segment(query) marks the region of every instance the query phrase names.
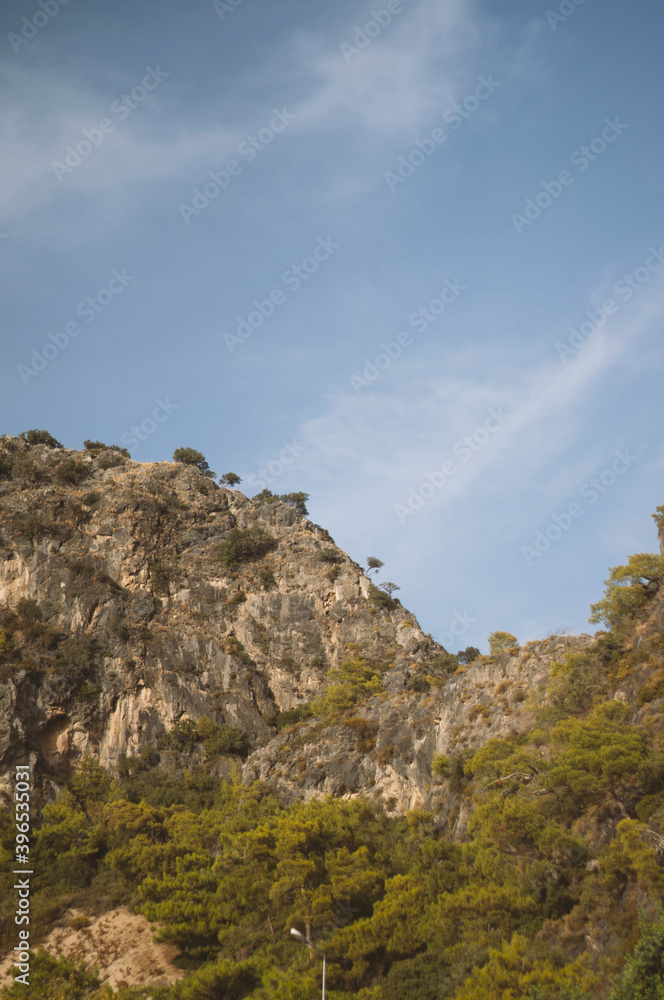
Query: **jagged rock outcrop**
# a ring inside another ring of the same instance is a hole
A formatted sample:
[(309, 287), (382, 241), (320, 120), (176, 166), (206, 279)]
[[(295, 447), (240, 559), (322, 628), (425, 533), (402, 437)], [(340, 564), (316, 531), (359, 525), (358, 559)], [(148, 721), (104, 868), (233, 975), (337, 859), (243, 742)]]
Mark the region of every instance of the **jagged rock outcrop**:
[[(68, 775), (81, 755), (90, 751), (107, 768), (145, 752), (160, 753), (162, 766), (178, 767), (179, 759), (165, 738), (179, 721), (207, 716), (214, 724), (240, 727), (250, 750), (242, 771), (244, 781), (263, 779), (286, 800), (319, 796), (373, 796), (393, 812), (425, 806), (455, 836), (463, 833), (470, 805), (431, 773), (435, 754), (458, 755), (488, 740), (530, 728), (554, 661), (593, 642), (590, 636), (549, 638), (458, 669), (441, 686), (432, 666), (445, 653), (397, 600), (376, 601), (375, 589), (361, 567), (335, 545), (328, 533), (287, 503), (220, 488), (196, 467), (179, 463), (140, 464), (123, 458), (116, 450), (75, 452), (7, 437), (0, 439), (0, 791), (15, 762), (31, 759), (46, 791)], [(310, 720), (276, 734), (277, 714), (320, 698), (329, 683), (329, 669), (354, 656), (385, 665), (381, 691), (352, 713)], [(240, 529), (265, 542), (258, 555), (229, 568), (218, 547)]]
[(380, 800), (390, 810), (401, 812), (416, 808), (430, 809), (450, 832), (462, 833), (469, 813), (458, 796), (450, 795), (448, 781), (438, 782), (432, 775), (432, 764), (435, 754), (448, 756), (476, 748), (492, 738), (504, 738), (533, 726), (535, 704), (545, 691), (553, 662), (562, 659), (567, 651), (579, 652), (593, 641), (589, 635), (574, 637), (557, 637), (530, 643), (519, 651), (504, 653), (495, 658), (483, 657), (459, 671), (439, 689), (434, 687), (427, 696), (404, 693), (380, 694), (362, 706), (354, 718), (331, 724), (328, 720), (313, 720), (283, 733), (251, 755), (243, 770), (245, 779), (259, 778), (269, 783), (287, 802), (299, 797), (306, 799), (326, 794), (351, 798), (369, 794)]
[[(79, 755), (89, 750), (107, 767), (157, 741), (179, 720), (207, 715), (215, 722), (242, 727), (253, 747), (275, 734), (266, 719), (321, 694), (329, 669), (354, 651), (393, 663), (392, 682), (402, 688), (410, 670), (441, 650), (396, 600), (385, 611), (369, 601), (370, 582), (360, 566), (335, 546), (328, 533), (284, 502), (256, 503), (238, 492), (219, 488), (196, 467), (175, 463), (141, 464), (123, 460), (116, 451), (78, 453), (8, 438), (0, 439), (0, 604), (10, 616), (22, 600), (36, 602), (34, 626), (22, 629), (23, 645), (11, 656), (11, 635), (0, 649), (0, 773), (30, 755), (46, 775), (65, 773)], [(234, 528), (268, 532), (276, 544), (263, 557), (228, 571), (216, 550)]]

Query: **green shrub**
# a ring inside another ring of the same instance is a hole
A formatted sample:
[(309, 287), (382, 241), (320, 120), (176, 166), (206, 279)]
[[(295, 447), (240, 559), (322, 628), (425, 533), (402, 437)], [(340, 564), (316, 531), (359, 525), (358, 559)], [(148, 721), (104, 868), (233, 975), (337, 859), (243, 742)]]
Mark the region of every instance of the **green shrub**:
[(123, 619), (123, 618), (118, 615), (113, 615), (109, 621), (109, 630), (111, 634), (117, 637), (120, 641), (125, 642), (130, 638), (130, 629)]
[(504, 631), (493, 631), (488, 638), (489, 647), (491, 655), (496, 656), (504, 652), (509, 651), (514, 649), (518, 649), (518, 640), (511, 633)]
[(54, 473), (54, 478), (60, 483), (66, 485), (77, 485), (90, 475), (90, 467), (75, 459), (71, 458), (66, 458), (57, 464)]
[(368, 598), (371, 605), (375, 607), (388, 610), (393, 607), (396, 603), (384, 590), (380, 589), (372, 583), (369, 586)]
[(355, 735), (357, 739), (355, 746), (356, 751), (362, 753), (368, 753), (375, 748), (378, 731), (378, 725), (375, 721), (361, 716), (355, 716), (355, 717), (344, 719), (342, 723), (343, 728), (350, 729)]
[(439, 753), (434, 755), (432, 763), (432, 771), (435, 776), (439, 778), (448, 777), (450, 772), (450, 758), (443, 754)]
[(24, 623), (37, 622), (42, 621), (42, 614), (36, 601), (28, 598), (22, 598), (17, 602), (16, 609), (17, 613)]
[(427, 677), (421, 674), (414, 674), (407, 679), (406, 686), (407, 690), (417, 693), (424, 693), (430, 690), (431, 684)]
[(258, 507), (264, 503), (275, 503), (280, 501), (288, 504), (294, 507), (302, 516), (308, 516), (308, 511), (305, 503), (309, 499), (309, 494), (302, 492), (296, 492), (280, 495), (276, 495), (266, 487), (252, 498)]
[(363, 657), (358, 657), (354, 659), (343, 661), (339, 667), (330, 669), (328, 676), (333, 683), (327, 688), (320, 707), (327, 715), (352, 708), (360, 702), (379, 692), (382, 688), (381, 674), (386, 670), (383, 664), (370, 663)]
[[(12, 1000), (20, 997), (26, 1000), (88, 1000), (94, 1000), (104, 995), (99, 992), (103, 986), (95, 972), (89, 972), (83, 962), (65, 958), (54, 958), (41, 949), (31, 956), (29, 986), (17, 982), (4, 994)], [(126, 1000), (131, 1000), (130, 996), (126, 994)]]
[(75, 772), (68, 782), (68, 787), (79, 803), (83, 805), (88, 801), (103, 802), (107, 800), (112, 782), (108, 773), (91, 754), (86, 753), (78, 761)]
[(200, 452), (194, 449), (187, 447), (182, 447), (175, 450), (173, 457), (173, 461), (179, 463), (196, 466), (202, 473), (211, 478), (215, 478), (215, 473), (211, 471), (204, 455)]
[(232, 528), (225, 540), (217, 546), (216, 552), (223, 564), (231, 571), (235, 571), (241, 564), (261, 558), (277, 547), (277, 541), (262, 529), (255, 526), (249, 529)]
[(241, 728), (226, 724), (222, 724), (205, 738), (204, 743), (207, 759), (222, 756), (246, 756), (248, 749), (247, 739)]
[(265, 488), (252, 498), (256, 503), (257, 507), (265, 503), (278, 503), (280, 498), (267, 488)]
[(458, 668), (458, 660), (450, 653), (446, 651), (442, 651), (433, 658), (427, 665), (429, 672), (436, 681), (438, 679), (445, 680), (452, 676)]
[(456, 658), (459, 664), (467, 665), (471, 663), (481, 655), (479, 649), (475, 647), (469, 646), (465, 650), (457, 652)]
[(16, 530), (18, 534), (29, 540), (33, 540), (44, 535), (49, 535), (54, 533), (54, 526), (45, 520), (44, 516), (39, 512), (30, 512), (16, 522)]
[(168, 594), (169, 586), (172, 574), (172, 569), (168, 564), (157, 561), (150, 565), (150, 578), (153, 592)]
[(53, 671), (60, 675), (73, 684), (77, 683), (93, 669), (97, 651), (97, 644), (93, 636), (82, 634), (62, 642), (58, 647), (57, 653), (52, 662)]
[(640, 691), (637, 699), (637, 703), (640, 707), (651, 702), (664, 695), (664, 676), (658, 679), (654, 679), (644, 685)]
[(269, 567), (267, 567), (260, 570), (259, 575), (259, 580), (261, 585), (265, 590), (269, 590), (276, 586), (277, 582), (273, 572)]
[(92, 491), (84, 496), (81, 501), (85, 506), (93, 506), (97, 504), (102, 498), (102, 494), (96, 491)]
[(28, 453), (18, 453), (14, 458), (12, 464), (12, 478), (20, 483), (33, 485), (43, 481), (44, 475), (42, 471), (36, 464)]
[(472, 751), (468, 750), (452, 754), (449, 760), (449, 768), (448, 772), (450, 781), (450, 787), (453, 792), (460, 792), (467, 782), (467, 778), (465, 770), (467, 762), (472, 755)]
[(167, 745), (180, 752), (186, 752), (190, 751), (199, 739), (199, 732), (196, 724), (190, 719), (182, 719), (175, 723), (166, 738)]
[(333, 564), (341, 563), (343, 560), (341, 555), (336, 548), (328, 547), (322, 549), (317, 556), (318, 560), (324, 563)]
[(607, 581), (604, 598), (591, 606), (590, 623), (604, 622), (611, 631), (622, 632), (628, 627), (642, 614), (649, 603), (660, 590), (664, 581), (664, 556), (645, 553), (630, 556), (627, 564), (613, 568)]
[(117, 468), (126, 464), (126, 460), (122, 455), (114, 453), (108, 453), (99, 459), (98, 464), (99, 468), (103, 471), (113, 468)]
[(239, 639), (234, 635), (230, 635), (225, 640), (223, 646), (224, 652), (228, 655), (236, 658), (245, 665), (249, 665), (253, 664), (251, 657)]
[(115, 451), (127, 459), (131, 458), (130, 452), (125, 448), (115, 445), (107, 445), (98, 441), (85, 440), (84, 443), (84, 449), (94, 453), (104, 451)]
[(291, 655), (286, 655), (278, 660), (278, 665), (287, 672), (295, 676), (300, 676), (301, 670), (300, 666)]
[(610, 996), (610, 1000), (660, 1000), (664, 995), (664, 910), (660, 902), (657, 908), (657, 915), (654, 921), (649, 920), (641, 913), (640, 926), (641, 936), (635, 948), (633, 956), (628, 958), (624, 971), (620, 976)]
[(314, 713), (311, 705), (306, 702), (289, 710), (279, 713), (276, 718), (276, 723), (277, 731), (279, 732), (306, 719), (313, 717)]
[(20, 438), (25, 441), (30, 445), (46, 445), (51, 448), (63, 448), (62, 444), (55, 439), (50, 433), (44, 430), (31, 430), (20, 434)]

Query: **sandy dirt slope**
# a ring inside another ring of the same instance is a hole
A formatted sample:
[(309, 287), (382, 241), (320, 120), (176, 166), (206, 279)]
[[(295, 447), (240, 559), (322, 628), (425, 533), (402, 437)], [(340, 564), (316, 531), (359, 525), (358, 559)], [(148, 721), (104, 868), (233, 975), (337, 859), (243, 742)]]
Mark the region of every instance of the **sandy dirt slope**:
[[(81, 928), (82, 916), (76, 909), (69, 911), (64, 921), (55, 928), (41, 945), (48, 953), (56, 957), (63, 956), (81, 961), (89, 968), (97, 967), (102, 981), (116, 988), (120, 985), (158, 985), (174, 983), (183, 974), (171, 964), (178, 952), (174, 946), (153, 943), (149, 922), (143, 917), (121, 907), (91, 920), (87, 926)], [(12, 969), (13, 955), (0, 962), (0, 988), (11, 984), (14, 974)]]

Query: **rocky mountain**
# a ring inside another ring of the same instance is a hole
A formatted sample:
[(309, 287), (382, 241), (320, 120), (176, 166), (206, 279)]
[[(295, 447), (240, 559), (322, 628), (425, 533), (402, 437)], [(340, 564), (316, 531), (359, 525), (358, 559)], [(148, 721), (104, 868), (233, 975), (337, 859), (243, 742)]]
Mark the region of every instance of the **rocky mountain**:
[[(0, 607), (4, 606), (0, 738), (0, 774), (6, 791), (12, 764), (29, 758), (44, 781), (66, 778), (82, 755), (92, 753), (105, 768), (149, 753), (176, 767), (179, 757), (167, 738), (176, 726), (206, 718), (215, 726), (241, 730), (248, 756), (243, 766), (243, 780), (263, 779), (287, 801), (329, 794), (351, 798), (367, 794), (396, 812), (422, 807), (433, 809), (443, 825), (460, 830), (459, 805), (432, 777), (433, 756), (472, 749), (492, 738), (504, 738), (532, 726), (534, 697), (546, 690), (552, 663), (593, 643), (590, 635), (553, 637), (451, 670), (445, 651), (421, 630), (414, 615), (374, 586), (364, 570), (334, 543), (329, 534), (292, 505), (272, 497), (256, 500), (220, 486), (193, 464), (133, 462), (116, 449), (92, 448), (79, 453), (7, 436), (0, 443)], [(355, 657), (379, 665), (379, 690), (352, 716), (311, 719), (277, 733), (277, 722), (300, 721), (296, 710), (323, 697), (330, 684), (330, 670)], [(223, 556), (229, 540), (238, 550)]]
[[(206, 716), (215, 724), (241, 728), (251, 749), (271, 740), (277, 715), (314, 699), (325, 690), (329, 670), (354, 653), (391, 664), (385, 679), (387, 690), (401, 691), (413, 673), (421, 672), (443, 650), (423, 633), (413, 615), (374, 587), (359, 565), (334, 545), (330, 535), (287, 502), (253, 502), (239, 492), (219, 487), (195, 466), (177, 463), (138, 464), (111, 450), (75, 452), (5, 437), (0, 445), (0, 606), (5, 606), (0, 764), (3, 774), (29, 754), (42, 775), (67, 773), (80, 755), (91, 751), (105, 767), (161, 744), (176, 722)], [(257, 555), (222, 561), (219, 547), (229, 540), (258, 548)], [(30, 623), (20, 629), (16, 608)]]
[[(58, 1000), (73, 994), (91, 1000), (106, 998), (102, 981), (118, 988), (123, 1000), (136, 1000), (161, 982), (163, 1000), (303, 1000), (315, 986), (315, 951), (293, 959), (289, 927), (303, 926), (308, 941), (325, 941), (335, 996), (374, 1000), (505, 1000), (506, 996), (543, 1000), (626, 999), (634, 975), (656, 986), (664, 974), (648, 955), (664, 953), (664, 921), (656, 907), (664, 897), (664, 560), (642, 553), (614, 571), (593, 619), (608, 626), (593, 636), (554, 635), (522, 646), (504, 632), (490, 655), (453, 656), (422, 631), (416, 619), (307, 517), (303, 494), (254, 496), (216, 485), (199, 455), (186, 448), (185, 461), (138, 464), (120, 449), (88, 441), (83, 451), (66, 451), (44, 432), (0, 438), (0, 793), (9, 804), (15, 763), (32, 763), (35, 940), (49, 951), (35, 962), (39, 997)], [(11, 982), (12, 878), (6, 865), (2, 881), (0, 989)], [(0, 810), (0, 856), (10, 859), (16, 832), (8, 809)], [(664, 553), (664, 507), (655, 514)]]

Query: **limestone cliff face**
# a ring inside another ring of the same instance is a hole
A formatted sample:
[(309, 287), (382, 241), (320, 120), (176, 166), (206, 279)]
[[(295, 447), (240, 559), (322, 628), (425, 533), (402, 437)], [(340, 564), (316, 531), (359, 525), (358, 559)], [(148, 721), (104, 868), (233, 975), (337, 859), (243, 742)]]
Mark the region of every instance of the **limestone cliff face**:
[[(66, 777), (81, 754), (91, 752), (108, 768), (151, 747), (165, 766), (178, 766), (164, 739), (178, 721), (203, 717), (243, 729), (250, 751), (243, 767), (244, 780), (263, 779), (288, 800), (325, 795), (377, 797), (390, 811), (429, 807), (452, 834), (463, 833), (470, 805), (431, 771), (435, 754), (453, 755), (532, 726), (534, 702), (547, 684), (552, 662), (591, 643), (590, 636), (550, 638), (458, 670), (441, 686), (426, 681), (443, 651), (399, 602), (375, 603), (371, 583), (359, 565), (335, 545), (327, 532), (286, 503), (253, 501), (237, 491), (221, 489), (195, 467), (170, 463), (141, 464), (121, 459), (115, 451), (77, 453), (0, 437), (0, 792), (15, 762), (31, 759), (46, 791)], [(387, 665), (380, 693), (340, 719), (315, 718), (276, 734), (275, 716), (324, 694), (330, 668), (358, 655)], [(236, 529), (258, 529), (271, 539), (266, 552), (229, 570), (220, 557), (219, 546)]]
[(331, 725), (325, 720), (313, 720), (283, 733), (253, 753), (243, 768), (245, 779), (260, 778), (272, 786), (287, 802), (299, 797), (306, 799), (325, 794), (354, 798), (360, 795), (372, 795), (394, 813), (416, 808), (430, 809), (451, 835), (463, 833), (471, 806), (460, 794), (450, 794), (450, 781), (433, 777), (432, 764), (435, 755), (461, 755), (493, 738), (503, 738), (531, 727), (534, 721), (533, 705), (547, 687), (552, 662), (562, 659), (567, 651), (581, 651), (593, 641), (589, 635), (535, 641), (515, 653), (506, 652), (493, 659), (484, 657), (452, 676), (441, 689), (434, 687), (428, 695), (411, 695), (393, 686), (391, 693), (378, 695), (363, 705), (353, 719)]
[[(236, 491), (221, 489), (192, 465), (119, 463), (116, 452), (77, 453), (0, 438), (0, 601), (11, 625), (13, 609), (27, 599), (39, 606), (37, 625), (15, 631), (19, 645), (11, 655), (12, 635), (0, 647), (0, 774), (30, 755), (46, 775), (62, 773), (84, 752), (91, 751), (107, 767), (157, 741), (179, 720), (207, 715), (215, 722), (240, 726), (253, 746), (269, 741), (276, 731), (264, 720), (321, 694), (329, 671), (353, 651), (390, 661), (401, 688), (410, 670), (442, 649), (423, 633), (413, 616), (394, 601), (387, 612), (368, 601), (370, 582), (357, 563), (335, 547), (329, 534), (284, 502), (258, 504)], [(277, 545), (260, 559), (243, 563), (234, 574), (224, 568), (216, 549), (233, 528), (261, 527)]]

